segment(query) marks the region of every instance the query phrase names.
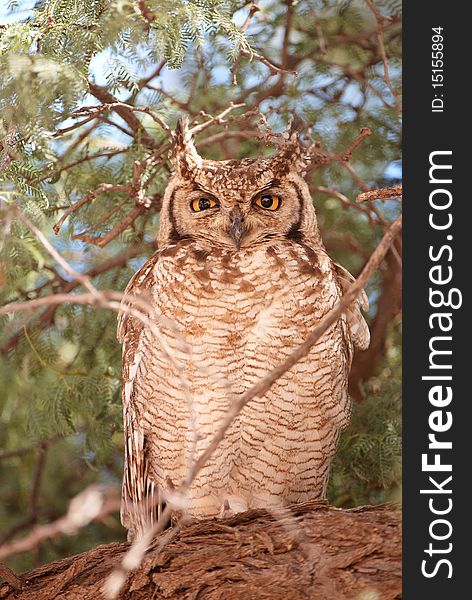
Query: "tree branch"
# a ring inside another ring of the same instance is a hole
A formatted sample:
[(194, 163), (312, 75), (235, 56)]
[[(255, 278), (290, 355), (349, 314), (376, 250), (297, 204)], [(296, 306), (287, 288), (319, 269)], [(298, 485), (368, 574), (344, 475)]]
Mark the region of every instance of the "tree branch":
[[(90, 269), (83, 274), (90, 279), (116, 268), (123, 267), (129, 260), (142, 254), (146, 250), (145, 246), (139, 245), (132, 248), (109, 259)], [(38, 317), (35, 327), (40, 329), (49, 326), (53, 321), (59, 303), (50, 303), (47, 310), (40, 315)], [(0, 346), (0, 354), (11, 350), (15, 346), (23, 332), (23, 327), (20, 327), (15, 334)], [(71, 281), (61, 281), (59, 290), (68, 296), (74, 290), (82, 284), (79, 281), (73, 280)], [(39, 293), (40, 288), (31, 292), (34, 294)], [(48, 284), (52, 284), (51, 280)], [(0, 454), (1, 459), (3, 454)]]
[(21, 590), (25, 585), (25, 581), (21, 577), (16, 574), (8, 567), (2, 563), (0, 563), (0, 577), (2, 578), (10, 584), (14, 590)]
[(401, 200), (402, 196), (402, 185), (397, 185), (391, 187), (371, 190), (364, 192), (360, 194), (356, 197), (357, 202), (361, 202), (377, 200)]
[(372, 0), (365, 0), (370, 9), (374, 15), (377, 23), (376, 34), (377, 41), (384, 68), (384, 79), (393, 96), (397, 110), (401, 115), (402, 109), (402, 105), (400, 97), (397, 91), (391, 82), (389, 70), (389, 62), (386, 53), (383, 37), (384, 22), (391, 20), (387, 17), (384, 17), (378, 10)]
[(104, 88), (89, 81), (89, 88), (91, 93), (103, 104), (116, 105), (113, 110), (125, 121), (138, 139), (140, 141), (145, 145), (153, 149), (159, 145), (156, 142), (146, 131), (139, 120), (131, 109), (127, 105), (123, 105), (109, 92)]

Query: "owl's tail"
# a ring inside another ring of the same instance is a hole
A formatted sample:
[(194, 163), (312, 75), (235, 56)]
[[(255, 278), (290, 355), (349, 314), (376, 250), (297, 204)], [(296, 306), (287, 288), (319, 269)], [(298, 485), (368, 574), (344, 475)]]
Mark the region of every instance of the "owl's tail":
[(159, 486), (151, 479), (149, 472), (149, 465), (146, 455), (146, 439), (143, 432), (134, 430), (127, 438), (125, 446), (125, 461), (122, 491), (122, 498), (120, 515), (122, 524), (128, 531), (128, 540), (130, 541), (141, 538), (155, 525), (161, 516), (164, 506)]

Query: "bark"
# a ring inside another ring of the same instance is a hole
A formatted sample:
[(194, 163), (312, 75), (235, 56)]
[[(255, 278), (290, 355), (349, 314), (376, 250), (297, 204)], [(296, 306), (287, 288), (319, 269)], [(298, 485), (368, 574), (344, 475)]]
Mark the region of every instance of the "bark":
[[(291, 512), (277, 517), (264, 511), (251, 511), (221, 520), (208, 520), (188, 524), (165, 549), (158, 553), (151, 548), (140, 567), (129, 575), (119, 597), (123, 600), (180, 599), (231, 600), (235, 599), (280, 600), (397, 600), (401, 598), (401, 529), (399, 511), (390, 505), (368, 506), (344, 510), (313, 502), (292, 507)], [(16, 590), (9, 584), (0, 585), (0, 600), (100, 600), (102, 584), (114, 568), (118, 567), (130, 544), (112, 543), (41, 567), (22, 576), (24, 587)]]

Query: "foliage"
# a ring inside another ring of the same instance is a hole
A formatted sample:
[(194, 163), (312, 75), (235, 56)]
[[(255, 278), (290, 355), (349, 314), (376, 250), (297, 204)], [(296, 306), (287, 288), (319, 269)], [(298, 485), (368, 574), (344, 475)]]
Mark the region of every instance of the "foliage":
[[(277, 132), (284, 129), (294, 110), (312, 127), (312, 135), (334, 154), (347, 148), (362, 127), (370, 127), (373, 135), (354, 151), (351, 163), (335, 162), (312, 173), (310, 183), (324, 239), (331, 256), (357, 274), (382, 234), (384, 225), (399, 213), (396, 202), (376, 202), (360, 206), (350, 202), (363, 188), (380, 187), (399, 182), (400, 122), (393, 93), (385, 81), (383, 60), (376, 41), (376, 17), (362, 0), (262, 1), (257, 12), (247, 3), (222, 0), (56, 0), (40, 0), (27, 16), (0, 27), (0, 205), (3, 233), (0, 243), (0, 304), (62, 292), (76, 294), (82, 289), (48, 254), (30, 230), (7, 209), (15, 207), (47, 236), (65, 259), (78, 271), (89, 272), (98, 290), (122, 290), (133, 273), (154, 250), (160, 198), (168, 178), (168, 134), (158, 119), (172, 127), (183, 111), (199, 124), (224, 111), (230, 102), (246, 104), (208, 127), (197, 139), (205, 156), (219, 158), (250, 156), (265, 150), (257, 140), (259, 110)], [(10, 535), (22, 534), (35, 522), (50, 521), (63, 513), (69, 499), (89, 482), (121, 481), (120, 347), (115, 337), (116, 315), (110, 311), (70, 303), (0, 318), (0, 377), (2, 384), (0, 423), (0, 530)], [(399, 333), (391, 324), (383, 333), (388, 351), (372, 357), (375, 376), (363, 384), (367, 399), (355, 407), (352, 425), (343, 438), (330, 485), (330, 497), (339, 505), (383, 501), (399, 483), (400, 403)], [(36, 553), (11, 560), (15, 568), (25, 568), (124, 535), (116, 518), (88, 529), (75, 538), (43, 543)], [(400, 19), (398, 2), (376, 2), (377, 9), (391, 18), (384, 21), (382, 31), (393, 87), (400, 93)], [(99, 191), (69, 216), (56, 237), (51, 230), (65, 210), (105, 183), (121, 187)], [(380, 273), (369, 287), (372, 320), (386, 284)], [(132, 182), (136, 162), (144, 167), (140, 185), (147, 202), (141, 205)], [(130, 107), (149, 107), (153, 114), (116, 106), (119, 101)], [(126, 227), (120, 225), (138, 207)], [(111, 241), (97, 246), (107, 233)]]
[(401, 348), (399, 327), (397, 323), (389, 334), (389, 346), (386, 357), (379, 367), (378, 374), (366, 383), (366, 401), (354, 405), (351, 424), (342, 437), (333, 467), (330, 483), (329, 497), (336, 506), (348, 507), (364, 504), (373, 504), (387, 500), (400, 502), (402, 424), (401, 411)]

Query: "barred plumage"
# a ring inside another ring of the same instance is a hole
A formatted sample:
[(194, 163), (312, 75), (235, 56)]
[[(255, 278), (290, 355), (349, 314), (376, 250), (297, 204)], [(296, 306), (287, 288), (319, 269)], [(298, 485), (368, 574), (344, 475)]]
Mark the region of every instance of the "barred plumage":
[[(140, 535), (156, 516), (161, 494), (184, 479), (194, 444), (197, 457), (207, 446), (232, 401), (288, 356), (339, 299), (353, 277), (327, 255), (318, 232), (315, 213), (307, 185), (301, 176), (310, 159), (306, 150), (294, 132), (274, 157), (228, 161), (207, 161), (198, 157), (185, 121), (181, 120), (175, 134), (172, 158), (176, 169), (164, 196), (159, 237), (159, 250), (131, 280), (126, 292), (146, 300), (153, 308), (149, 315), (160, 329), (165, 348), (139, 320), (124, 313), (120, 314), (119, 337), (123, 344), (123, 399), (126, 447), (122, 518), (132, 537)], [(308, 354), (275, 383), (263, 398), (255, 398), (247, 405), (190, 488), (187, 510), (195, 517), (218, 516), (229, 509), (235, 511), (304, 501), (325, 496), (330, 464), (341, 430), (348, 424), (350, 408), (347, 385), (354, 344), (365, 349), (369, 342), (369, 330), (356, 304), (322, 336)], [(188, 382), (192, 408), (183, 393), (182, 377)]]

